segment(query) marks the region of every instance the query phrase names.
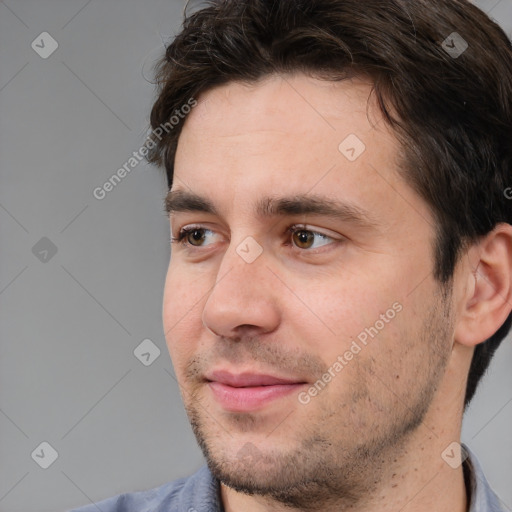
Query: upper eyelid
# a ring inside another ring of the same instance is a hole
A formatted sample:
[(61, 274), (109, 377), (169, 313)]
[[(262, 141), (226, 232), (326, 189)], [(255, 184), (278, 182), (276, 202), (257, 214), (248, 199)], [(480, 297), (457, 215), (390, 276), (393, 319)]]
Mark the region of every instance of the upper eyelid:
[[(293, 223), (295, 224), (290, 224), (290, 226), (286, 228), (286, 231), (293, 228), (298, 230), (301, 229), (308, 231), (328, 237), (332, 236), (316, 229), (311, 225), (302, 223)], [(203, 229), (210, 232), (217, 233), (214, 229), (210, 228), (205, 225), (199, 224), (192, 224), (194, 223), (185, 225), (177, 230), (178, 234), (186, 230), (199, 229)]]

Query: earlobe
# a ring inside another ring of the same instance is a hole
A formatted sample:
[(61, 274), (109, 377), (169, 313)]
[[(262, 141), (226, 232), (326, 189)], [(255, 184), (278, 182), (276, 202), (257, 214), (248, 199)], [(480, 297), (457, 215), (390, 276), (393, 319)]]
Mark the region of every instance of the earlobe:
[(468, 263), (461, 278), (468, 281), (458, 309), (459, 315), (455, 331), (455, 342), (468, 346), (474, 346), (490, 338), (503, 324), (512, 310), (512, 225), (501, 223), (492, 231), (470, 249), (468, 255)]

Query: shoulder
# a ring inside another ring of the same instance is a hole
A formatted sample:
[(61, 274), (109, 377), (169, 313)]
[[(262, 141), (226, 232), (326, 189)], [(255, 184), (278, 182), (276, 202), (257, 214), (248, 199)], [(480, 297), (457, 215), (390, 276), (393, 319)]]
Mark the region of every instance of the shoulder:
[(149, 490), (122, 494), (94, 503), (68, 511), (69, 512), (108, 512), (168, 512), (193, 510), (198, 505), (202, 506), (201, 510), (216, 512), (219, 506), (218, 482), (213, 477), (207, 467), (203, 466), (193, 475), (175, 480)]

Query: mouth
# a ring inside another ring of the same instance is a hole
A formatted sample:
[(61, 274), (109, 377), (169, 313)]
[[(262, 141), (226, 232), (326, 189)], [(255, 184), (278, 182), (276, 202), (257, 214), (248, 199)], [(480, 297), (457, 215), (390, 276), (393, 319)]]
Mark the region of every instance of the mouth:
[(234, 412), (244, 412), (261, 409), (270, 402), (286, 397), (294, 392), (298, 392), (301, 387), (307, 384), (302, 378), (288, 378), (266, 374), (249, 373), (235, 374), (222, 370), (212, 372), (206, 376), (206, 381), (215, 399), (224, 409)]

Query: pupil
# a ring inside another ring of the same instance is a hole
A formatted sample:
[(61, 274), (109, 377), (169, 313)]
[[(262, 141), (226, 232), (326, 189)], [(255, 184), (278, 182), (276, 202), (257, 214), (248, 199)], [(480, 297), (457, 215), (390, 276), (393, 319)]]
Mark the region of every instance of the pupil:
[(310, 237), (310, 235), (308, 232), (304, 231), (300, 231), (298, 234), (300, 239), (300, 243), (302, 243), (307, 244)]
[(199, 229), (195, 229), (192, 233), (192, 235), (195, 241), (200, 241), (202, 238), (201, 233)]

